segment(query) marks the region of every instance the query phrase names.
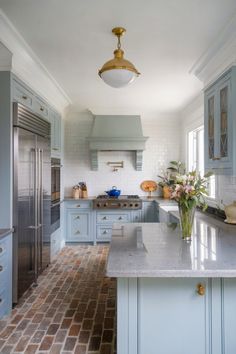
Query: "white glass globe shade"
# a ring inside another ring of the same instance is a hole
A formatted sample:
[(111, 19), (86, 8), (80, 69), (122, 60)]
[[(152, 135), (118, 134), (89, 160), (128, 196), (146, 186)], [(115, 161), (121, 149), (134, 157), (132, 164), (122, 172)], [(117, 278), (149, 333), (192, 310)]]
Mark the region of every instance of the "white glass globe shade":
[(105, 83), (112, 87), (116, 88), (120, 88), (125, 86), (132, 82), (138, 75), (135, 73), (129, 70), (123, 69), (110, 69), (112, 70), (107, 70), (101, 73), (101, 77)]

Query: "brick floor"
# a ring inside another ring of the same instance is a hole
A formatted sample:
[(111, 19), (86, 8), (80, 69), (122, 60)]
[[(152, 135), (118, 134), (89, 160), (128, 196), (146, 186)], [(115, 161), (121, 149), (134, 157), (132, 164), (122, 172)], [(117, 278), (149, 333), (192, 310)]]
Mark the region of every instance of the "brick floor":
[(115, 354), (115, 324), (116, 280), (104, 276), (108, 250), (108, 246), (100, 245), (95, 246), (85, 245), (65, 246), (54, 262), (44, 272), (39, 278), (38, 287), (31, 289), (20, 299), (19, 303), (12, 311), (12, 315), (0, 321), (0, 354), (8, 353), (23, 354), (94, 354)]

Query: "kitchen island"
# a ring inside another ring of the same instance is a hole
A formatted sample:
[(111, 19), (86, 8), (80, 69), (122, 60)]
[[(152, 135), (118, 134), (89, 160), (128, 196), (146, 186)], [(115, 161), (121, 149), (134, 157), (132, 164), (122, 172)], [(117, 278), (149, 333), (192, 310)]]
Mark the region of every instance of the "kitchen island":
[(210, 217), (197, 213), (194, 226), (193, 239), (191, 243), (184, 242), (181, 238), (178, 224), (157, 224), (159, 223), (114, 224), (113, 229), (113, 235), (107, 265), (107, 276), (117, 277), (117, 310), (118, 324), (117, 329), (118, 335), (117, 340), (118, 354), (236, 354), (236, 338), (235, 334), (236, 322), (236, 226), (227, 225)]

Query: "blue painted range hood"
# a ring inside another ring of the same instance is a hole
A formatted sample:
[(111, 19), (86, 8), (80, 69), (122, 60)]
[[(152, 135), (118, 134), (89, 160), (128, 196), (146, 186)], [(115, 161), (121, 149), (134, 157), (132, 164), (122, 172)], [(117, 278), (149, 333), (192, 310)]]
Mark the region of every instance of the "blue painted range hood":
[(145, 150), (145, 144), (148, 138), (143, 136), (143, 134), (140, 116), (134, 115), (95, 115), (92, 130), (90, 136), (88, 137), (91, 160), (91, 170), (98, 170), (98, 151), (134, 151), (135, 159), (135, 166), (136, 170), (140, 171), (142, 170), (143, 150)]

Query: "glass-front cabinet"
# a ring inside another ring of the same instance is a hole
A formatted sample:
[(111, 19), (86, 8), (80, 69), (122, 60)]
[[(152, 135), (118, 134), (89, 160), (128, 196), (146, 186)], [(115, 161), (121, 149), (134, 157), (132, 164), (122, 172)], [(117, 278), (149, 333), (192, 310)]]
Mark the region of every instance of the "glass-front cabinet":
[(219, 79), (210, 87), (205, 92), (205, 130), (205, 171), (212, 170), (217, 174), (234, 174), (234, 160), (236, 152), (233, 151), (234, 128), (235, 124), (232, 120), (236, 120), (235, 114), (233, 114), (236, 110), (233, 111), (234, 107), (234, 103), (232, 101), (232, 91), (234, 87), (233, 79), (235, 82), (235, 68), (232, 68)]

